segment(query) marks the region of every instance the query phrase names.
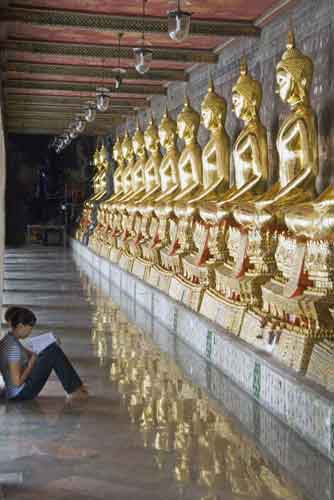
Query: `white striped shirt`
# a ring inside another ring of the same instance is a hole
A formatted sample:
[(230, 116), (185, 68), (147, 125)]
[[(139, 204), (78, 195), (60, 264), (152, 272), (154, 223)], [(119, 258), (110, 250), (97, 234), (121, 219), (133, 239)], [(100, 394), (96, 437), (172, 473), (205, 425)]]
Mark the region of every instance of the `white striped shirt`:
[(18, 386), (14, 384), (11, 378), (9, 367), (9, 363), (14, 362), (19, 362), (21, 369), (27, 365), (28, 361), (28, 357), (19, 340), (15, 337), (9, 332), (0, 342), (0, 370), (4, 380), (5, 384), (6, 394), (7, 398), (11, 399), (18, 395), (23, 388), (25, 384)]

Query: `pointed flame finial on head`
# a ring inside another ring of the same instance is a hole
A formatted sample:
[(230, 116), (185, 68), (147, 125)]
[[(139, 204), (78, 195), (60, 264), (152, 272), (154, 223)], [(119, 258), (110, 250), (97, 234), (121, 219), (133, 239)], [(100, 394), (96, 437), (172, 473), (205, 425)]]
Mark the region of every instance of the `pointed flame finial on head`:
[(245, 76), (248, 74), (248, 67), (247, 58), (245, 54), (242, 57), (240, 64), (240, 75)]
[(213, 92), (215, 91), (214, 86), (214, 84), (211, 71), (209, 71), (208, 80), (208, 92), (214, 93)]
[(295, 37), (294, 33), (292, 29), (290, 29), (288, 33), (286, 48), (287, 46), (287, 49), (291, 49), (295, 48)]

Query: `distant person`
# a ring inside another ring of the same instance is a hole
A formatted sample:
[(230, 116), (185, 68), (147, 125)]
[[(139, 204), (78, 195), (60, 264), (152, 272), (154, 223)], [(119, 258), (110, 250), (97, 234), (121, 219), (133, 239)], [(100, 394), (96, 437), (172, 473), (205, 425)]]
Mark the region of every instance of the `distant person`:
[(0, 370), (4, 379), (6, 397), (12, 401), (20, 401), (31, 400), (37, 397), (45, 385), (53, 369), (67, 394), (72, 398), (84, 398), (88, 397), (88, 392), (77, 373), (63, 351), (55, 341), (37, 355), (23, 346), (19, 340), (29, 337), (36, 322), (36, 317), (33, 312), (26, 308), (14, 306), (6, 310), (5, 318), (11, 329), (0, 342)]

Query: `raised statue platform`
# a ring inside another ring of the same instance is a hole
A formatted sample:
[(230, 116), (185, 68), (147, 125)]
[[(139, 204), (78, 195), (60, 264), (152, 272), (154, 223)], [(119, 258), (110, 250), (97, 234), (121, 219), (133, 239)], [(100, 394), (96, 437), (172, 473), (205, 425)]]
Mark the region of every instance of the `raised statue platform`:
[[(106, 259), (97, 255), (89, 248), (75, 240), (71, 240), (71, 245), (74, 256), (80, 267), (89, 274), (95, 276), (108, 295), (112, 289), (115, 294), (124, 294), (131, 298), (148, 313), (148, 318), (153, 317), (159, 321), (163, 327), (180, 338), (214, 366), (223, 372), (244, 390), (322, 453), (334, 461), (334, 428), (333, 424), (334, 406), (333, 395), (311, 381), (287, 368), (275, 360), (270, 352), (264, 352), (246, 343), (239, 337), (232, 335), (215, 321), (210, 321), (202, 315), (174, 300), (167, 294), (145, 282)], [(142, 326), (149, 329), (149, 323)], [(201, 378), (205, 373), (195, 375)]]

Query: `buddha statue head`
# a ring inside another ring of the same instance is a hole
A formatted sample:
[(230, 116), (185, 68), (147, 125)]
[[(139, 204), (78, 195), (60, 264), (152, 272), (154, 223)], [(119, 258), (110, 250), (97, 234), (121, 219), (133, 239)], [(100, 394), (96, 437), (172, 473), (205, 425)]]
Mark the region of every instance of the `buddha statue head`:
[(144, 136), (146, 150), (151, 154), (159, 151), (159, 146), (160, 146), (158, 129), (151, 116), (149, 123), (145, 131)]
[(184, 139), (186, 144), (189, 144), (193, 142), (196, 142), (198, 130), (200, 123), (200, 116), (198, 112), (193, 109), (190, 105), (188, 97), (186, 97), (183, 109), (177, 116), (177, 130), (178, 136), (182, 139)]
[(277, 65), (276, 70), (276, 78), (277, 88), (276, 92), (280, 95), (281, 100), (288, 103), (292, 107), (300, 103), (308, 104), (309, 98), (309, 94), (313, 76), (313, 63), (311, 59), (295, 47), (295, 40), (293, 32), (290, 31), (288, 35), (288, 39), (285, 52), (283, 54), (281, 59)]
[(227, 108), (225, 99), (217, 94), (216, 94), (211, 76), (210, 75), (208, 86), (208, 92), (203, 101), (201, 107), (202, 124), (208, 129), (213, 131), (218, 130), (224, 127), (226, 116), (226, 108)]
[(168, 113), (167, 106), (166, 108), (159, 126), (159, 130), (158, 130), (161, 146), (168, 150), (176, 146), (176, 142), (177, 128), (176, 122), (172, 119), (170, 117)]
[(95, 152), (93, 156), (93, 160), (94, 166), (97, 170), (99, 170), (100, 160), (100, 152), (98, 148), (99, 147), (97, 147)]
[(117, 137), (115, 143), (113, 147), (113, 157), (114, 161), (118, 164), (122, 163), (123, 158), (122, 153), (122, 145), (120, 140), (118, 136)]
[(105, 145), (102, 145), (102, 146), (99, 153), (99, 160), (102, 166), (106, 166), (105, 165), (107, 161), (107, 151)]
[(139, 120), (137, 117), (136, 125), (136, 129), (134, 134), (132, 138), (132, 142), (133, 148), (135, 155), (139, 158), (141, 158), (145, 157), (145, 146), (144, 135), (140, 128)]
[(248, 67), (246, 58), (244, 56), (240, 65), (240, 75), (236, 83), (232, 89), (232, 96), (233, 110), (236, 116), (246, 122), (256, 119), (261, 105), (262, 97), (262, 91), (261, 84), (248, 73)]
[(128, 162), (132, 160), (133, 158), (133, 153), (134, 155), (132, 144), (131, 138), (130, 138), (127, 130), (126, 130), (122, 143), (122, 155), (124, 159)]

